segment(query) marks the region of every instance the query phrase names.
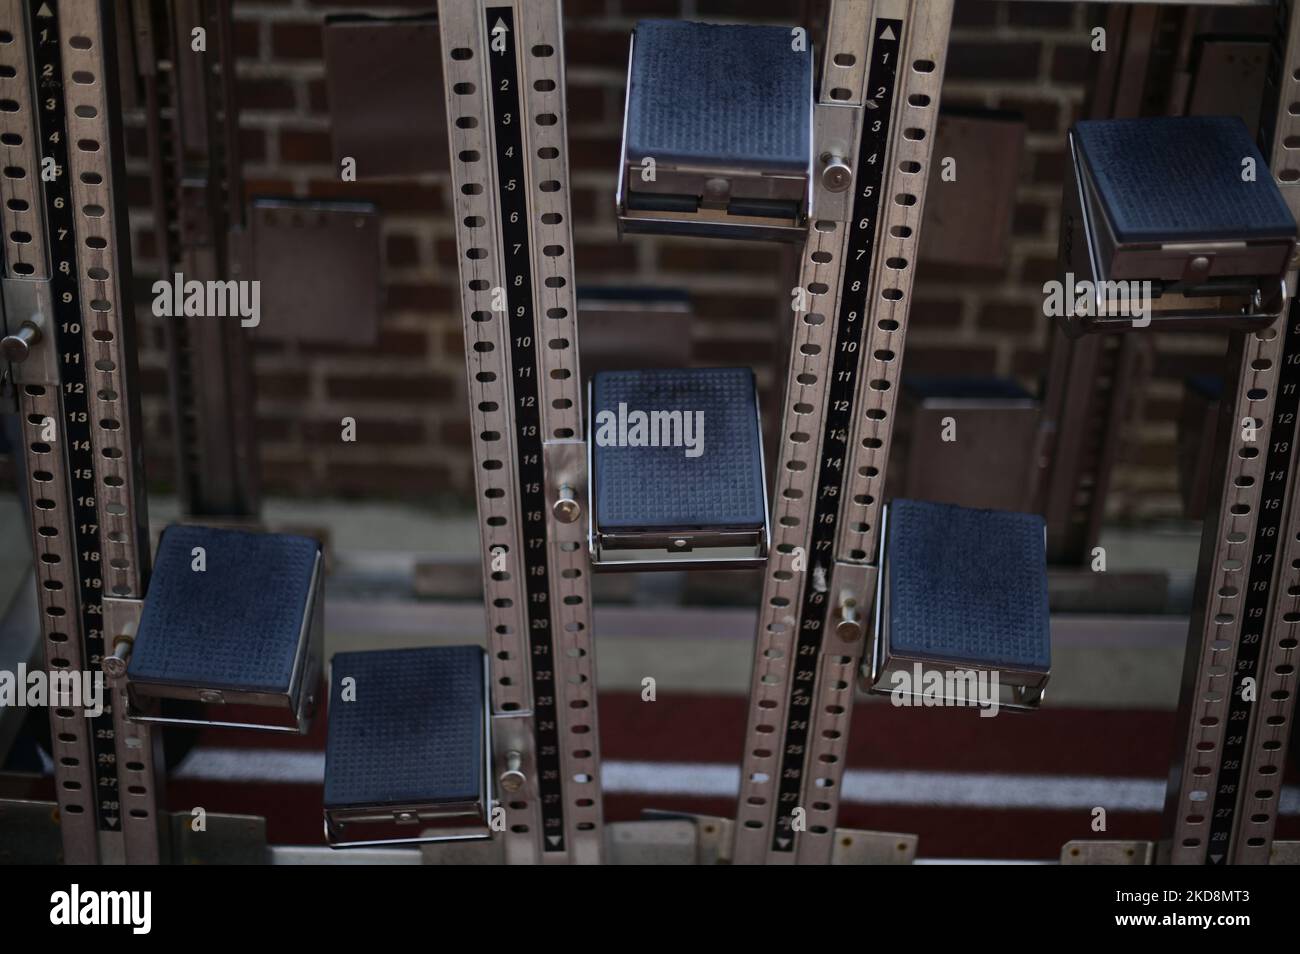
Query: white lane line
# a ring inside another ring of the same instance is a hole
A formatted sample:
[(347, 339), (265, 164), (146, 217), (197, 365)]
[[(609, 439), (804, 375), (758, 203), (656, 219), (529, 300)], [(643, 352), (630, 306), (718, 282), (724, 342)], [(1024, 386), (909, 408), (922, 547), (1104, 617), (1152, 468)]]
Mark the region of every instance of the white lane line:
[[(904, 804), (937, 807), (1068, 810), (1103, 806), (1109, 811), (1160, 812), (1163, 808), (1165, 788), (1164, 780), (1083, 776), (1059, 776), (860, 769), (846, 771), (842, 784), (842, 802), (872, 805)], [(202, 748), (192, 751), (171, 776), (177, 780), (320, 784), (324, 774), (324, 753), (289, 750)], [(739, 788), (739, 767), (724, 764), (608, 761), (602, 765), (602, 787), (606, 793), (736, 798)], [(1300, 815), (1300, 789), (1289, 787), (1282, 791), (1282, 813)]]

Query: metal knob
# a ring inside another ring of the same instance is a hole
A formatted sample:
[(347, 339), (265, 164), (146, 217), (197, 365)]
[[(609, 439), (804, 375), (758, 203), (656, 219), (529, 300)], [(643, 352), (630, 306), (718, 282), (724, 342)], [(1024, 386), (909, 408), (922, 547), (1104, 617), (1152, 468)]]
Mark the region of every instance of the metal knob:
[(843, 158), (833, 154), (828, 154), (823, 157), (822, 183), (824, 188), (831, 192), (843, 192), (850, 187), (852, 179), (852, 171)]
[(119, 636), (115, 642), (112, 654), (104, 658), (102, 667), (106, 675), (115, 679), (123, 677), (127, 669), (133, 645), (133, 638), (125, 636)]
[(856, 602), (851, 599), (846, 599), (841, 606), (840, 619), (836, 626), (836, 635), (842, 640), (848, 642), (856, 640), (862, 634), (862, 628), (858, 616)]
[(553, 506), (553, 513), (556, 519), (563, 523), (573, 523), (580, 517), (581, 507), (574, 495), (572, 488), (566, 484), (559, 487), (558, 498)]
[(8, 362), (20, 363), (26, 360), (30, 355), (32, 346), (40, 341), (42, 336), (40, 329), (33, 321), (24, 321), (15, 333), (4, 337), (0, 345), (0, 351)]
[(521, 769), (522, 758), (519, 752), (513, 750), (507, 753), (507, 763), (506, 768), (499, 777), (499, 782), (502, 789), (508, 792), (517, 792), (523, 787), (526, 781), (526, 777)]

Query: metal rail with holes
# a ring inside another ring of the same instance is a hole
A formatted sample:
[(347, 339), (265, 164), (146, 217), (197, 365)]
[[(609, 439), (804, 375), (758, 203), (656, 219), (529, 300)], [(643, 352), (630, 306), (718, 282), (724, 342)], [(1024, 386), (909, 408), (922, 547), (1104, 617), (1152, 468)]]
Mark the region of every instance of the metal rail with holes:
[[(183, 274), (187, 280), (226, 280), (239, 277), (236, 251), (231, 240), (244, 223), (230, 0), (136, 0), (132, 9), (133, 35), (146, 112), (154, 218), (163, 275)], [(253, 364), (248, 337), (238, 324), (177, 317), (164, 325), (176, 460), (177, 487), (186, 515), (255, 519), (261, 505), (254, 414)], [(190, 50), (192, 32), (200, 27), (206, 32), (206, 50), (200, 54)]]
[(475, 466), (489, 633), (495, 766), (502, 774), (499, 797), (505, 810), (505, 851), (509, 863), (599, 862), (603, 832), (588, 559), (578, 515), (587, 506), (566, 147), (566, 116), (560, 5), (556, 0), (442, 0), (439, 5)]
[[(131, 388), (135, 367), (129, 249), (119, 188), (123, 182), (114, 52), (113, 4), (49, 0), (1, 0), (0, 11), (0, 162), (1, 217), (5, 235), (4, 291), (9, 334), (27, 316), (40, 315), (40, 333), (26, 362), (14, 366), (24, 441), (22, 464), (29, 480), (45, 663), (49, 670), (102, 672), (104, 596), (141, 597), (149, 564), (140, 464), (138, 407)], [(66, 862), (157, 863), (161, 858), (155, 749), (148, 726), (129, 722), (106, 685), (104, 715), (90, 720), (78, 700), (66, 699), (51, 707), (53, 759)]]
[[(1282, 769), (1295, 706), (1300, 549), (1297, 544), (1300, 516), (1295, 487), (1296, 421), (1300, 406), (1300, 305), (1293, 299), (1289, 313), (1267, 330), (1233, 336), (1229, 352), (1229, 373), (1218, 430), (1219, 462), (1215, 475), (1222, 490), (1216, 509), (1206, 514), (1179, 712), (1180, 745), (1167, 794), (1165, 858), (1187, 864), (1268, 863), (1280, 797)], [(1277, 34), (1270, 80), (1272, 101), (1261, 134), (1274, 178), (1295, 215), (1300, 216), (1300, 159), (1294, 146), (1300, 93), (1300, 17), (1289, 2), (1277, 5)]]
[(797, 314), (773, 497), (773, 546), (767, 563), (756, 646), (733, 856), (736, 863), (828, 863), (831, 859), (856, 669), (861, 658), (875, 572), (875, 549), (913, 273), (951, 16), (951, 2), (897, 0), (834, 0), (829, 17), (814, 152), (821, 157), (843, 110), (852, 110), (853, 152), (842, 156), (853, 173), (849, 204), (836, 205), (817, 181), (812, 224), (802, 258), (799, 286), (809, 293), (811, 306)]

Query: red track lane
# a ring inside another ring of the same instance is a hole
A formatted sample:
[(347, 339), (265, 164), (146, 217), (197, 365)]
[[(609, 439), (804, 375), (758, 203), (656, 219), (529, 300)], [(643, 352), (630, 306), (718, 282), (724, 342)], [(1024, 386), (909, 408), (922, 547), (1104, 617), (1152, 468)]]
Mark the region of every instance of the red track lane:
[[(848, 755), (849, 766), (939, 771), (967, 771), (1151, 777), (1164, 776), (1172, 749), (1174, 718), (1170, 711), (1046, 708), (1032, 714), (1004, 710), (993, 718), (980, 718), (976, 710), (896, 707), (883, 698), (859, 703), (854, 709)], [(637, 693), (605, 692), (598, 697), (603, 757), (623, 760), (738, 763), (742, 750), (747, 704), (743, 697), (661, 694), (656, 702), (643, 702)], [(306, 736), (244, 730), (206, 729), (198, 739), (202, 747), (312, 750), (325, 749), (325, 719), (317, 718)]]

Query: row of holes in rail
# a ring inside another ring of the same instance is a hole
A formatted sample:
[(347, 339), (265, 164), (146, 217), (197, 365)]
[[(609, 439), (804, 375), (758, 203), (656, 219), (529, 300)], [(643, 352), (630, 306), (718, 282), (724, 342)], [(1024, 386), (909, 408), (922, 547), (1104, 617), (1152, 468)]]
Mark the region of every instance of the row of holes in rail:
[[(1261, 466), (1261, 455), (1255, 443), (1242, 441), (1235, 450), (1230, 473), (1232, 485), (1239, 493), (1237, 501), (1230, 506), (1224, 522), (1227, 528), (1220, 551), (1225, 557), (1214, 569), (1227, 581), (1215, 590), (1212, 623), (1216, 628), (1235, 627), (1239, 622), (1233, 610), (1242, 590), (1240, 582), (1248, 569), (1245, 561), (1229, 554), (1244, 549), (1249, 553), (1250, 533), (1234, 528), (1238, 517), (1253, 527), (1254, 500), (1259, 494), (1259, 475), (1253, 472)], [(1235, 420), (1249, 418), (1259, 430), (1267, 425), (1257, 411), (1273, 407), (1272, 387), (1259, 384), (1262, 378), (1276, 374), (1276, 358), (1262, 355), (1280, 353), (1277, 328), (1267, 328), (1254, 333), (1257, 355), (1248, 364), (1255, 377), (1256, 386), (1248, 389)], [(1198, 708), (1198, 727), (1212, 731), (1220, 729), (1222, 720), (1220, 713), (1228, 695), (1212, 688), (1211, 681), (1232, 680), (1226, 664), (1207, 663), (1204, 673), (1208, 681), (1199, 687)], [(1196, 742), (1193, 752), (1195, 760), (1189, 771), (1190, 780), (1213, 779), (1217, 766), (1216, 754), (1220, 743), (1211, 738)], [(1213, 800), (1207, 788), (1197, 786), (1188, 791), (1190, 810), (1182, 818), (1188, 832), (1194, 832), (1204, 826), (1209, 819), (1204, 810)], [(1215, 638), (1207, 648), (1217, 656), (1229, 652), (1233, 646), (1230, 640)], [(1194, 849), (1201, 846), (1202, 838), (1196, 834), (1185, 834), (1181, 841), (1182, 848)]]
[[(115, 596), (131, 596), (139, 592), (131, 581), (134, 538), (130, 523), (130, 494), (126, 476), (130, 458), (125, 449), (125, 414), (114, 407), (120, 404), (119, 365), (121, 343), (113, 327), (117, 319), (110, 296), (113, 280), (114, 252), (108, 237), (115, 234), (108, 162), (98, 139), (82, 135), (73, 137), (78, 150), (69, 158), (74, 167), (84, 164), (95, 166), (77, 174), (73, 192), (82, 195), (79, 224), (86, 232), (84, 257), (99, 263), (86, 266), (82, 290), (96, 324), (89, 337), (97, 344), (99, 355), (91, 366), (100, 379), (92, 395), (92, 406), (101, 411), (96, 432), (98, 450), (104, 462), (101, 480), (106, 542), (115, 552), (103, 554), (115, 577), (108, 590)], [(73, 130), (101, 120), (102, 88), (86, 61), (94, 49), (89, 37), (70, 37), (67, 58), (74, 67), (69, 98), (73, 110), (67, 126), (71, 137)]]
[[(79, 211), (88, 231), (98, 224), (107, 225), (107, 184), (102, 173), (87, 169), (77, 177), (87, 191), (103, 190), (103, 199), (83, 203)], [(97, 423), (101, 455), (111, 467), (127, 458), (117, 437), (124, 425), (118, 416), (104, 415)], [(89, 298), (89, 306), (100, 325), (91, 331), (91, 338), (106, 349), (117, 336), (107, 325), (111, 319), (113, 304), (102, 295)], [(102, 375), (102, 385), (94, 394), (99, 402), (110, 405), (117, 402), (119, 395), (113, 384), (118, 365), (111, 357), (101, 357), (94, 362), (93, 369)], [(87, 234), (82, 241), (89, 254), (107, 253), (110, 241), (105, 235)], [(102, 149), (99, 139), (83, 137), (73, 141), (74, 150), (86, 156), (93, 156)], [(124, 477), (108, 472), (102, 479), (108, 495), (120, 495), (125, 486)], [(6, 199), (6, 210), (16, 215), (33, 215), (34, 211), (26, 200), (13, 197)], [(38, 240), (33, 230), (15, 228), (8, 233), (8, 240), (24, 246)], [(93, 49), (92, 39), (84, 36), (72, 36), (66, 41), (71, 55)], [(89, 266), (84, 276), (102, 287), (112, 279), (109, 271), (101, 266)], [(84, 121), (99, 118), (99, 109), (92, 104), (82, 103), (74, 107), (73, 114)], [(96, 76), (88, 70), (73, 70), (73, 84), (89, 87), (96, 83)], [(106, 514), (112, 518), (124, 519), (129, 512), (124, 502), (114, 501), (105, 505)], [(23, 180), (30, 171), (20, 166), (6, 166), (0, 173), (8, 179)], [(108, 530), (106, 537), (112, 543), (125, 545), (130, 541), (125, 529)], [(33, 275), (34, 265), (23, 262), (14, 262), (9, 265), (15, 276)], [(15, 131), (0, 132), (0, 142), (12, 146), (22, 146), (21, 136)], [(24, 105), (14, 100), (0, 100), (0, 113), (20, 113)], [(130, 561), (120, 556), (109, 561), (110, 568), (123, 574), (130, 569)], [(113, 595), (128, 596), (133, 589), (123, 581), (109, 587)], [(12, 32), (0, 31), (0, 49), (16, 41)], [(14, 69), (11, 64), (0, 64), (0, 71)]]
[[(576, 672), (570, 679), (575, 683), (587, 683), (588, 693), (575, 693), (570, 686), (569, 706), (576, 711), (590, 709), (588, 676)], [(533, 117), (534, 133), (559, 127), (559, 116), (546, 111)], [(478, 92), (477, 84), (467, 79), (452, 84), (455, 96), (474, 97)], [(484, 161), (481, 149), (459, 151), (457, 159), (471, 167)], [(563, 244), (544, 244), (540, 250), (545, 259), (558, 259), (568, 253)], [(470, 262), (486, 261), (491, 254), (488, 248), (472, 245), (464, 252)], [(486, 214), (469, 214), (460, 223), (469, 231), (487, 225)], [(484, 183), (467, 181), (460, 186), (462, 194), (470, 198), (486, 193)], [(561, 155), (558, 145), (538, 145), (537, 158), (556, 161)], [(479, 128), (480, 118), (462, 114), (455, 119), (456, 129), (468, 130)], [(547, 338), (546, 346), (554, 352), (570, 349), (572, 341), (562, 336)], [(572, 735), (583, 737), (592, 734), (592, 725), (580, 719), (567, 727)], [(508, 518), (498, 514), (486, 519), (488, 534), (507, 528)], [(545, 179), (536, 184), (541, 193), (559, 193), (564, 185), (557, 179)], [(478, 437), (488, 445), (504, 440), (502, 429), (483, 429)], [(468, 290), (478, 296), (490, 292), (490, 282), (477, 277), (468, 283)], [(530, 48), (530, 55), (536, 58), (555, 57), (555, 47), (540, 43)], [(490, 339), (474, 341), (471, 349), (482, 356), (492, 353), (496, 346)], [(505, 461), (490, 455), (481, 463), (485, 470), (504, 473)], [(473, 59), (473, 50), (460, 46), (451, 51), (451, 60), (464, 63)], [(542, 281), (545, 288), (557, 289), (566, 287), (567, 278), (553, 273)], [(538, 79), (532, 86), (537, 93), (554, 92), (558, 84), (552, 79)], [(543, 310), (546, 319), (560, 321), (569, 317), (568, 310), (557, 306)], [(470, 318), (477, 323), (494, 321), (494, 313), (489, 309), (474, 309)], [(564, 411), (575, 408), (574, 399), (564, 396), (551, 401), (553, 409)], [(540, 225), (555, 226), (562, 223), (561, 213), (550, 212), (540, 215)], [(551, 432), (555, 439), (571, 439), (577, 434), (573, 427), (558, 427)], [(501, 638), (496, 649), (497, 659), (510, 661), (512, 649)], [(505, 488), (490, 485), (484, 492), (487, 498), (498, 501), (506, 496)], [(487, 415), (501, 411), (498, 402), (479, 402), (476, 410)], [(592, 750), (580, 746), (569, 753), (572, 759), (584, 761), (592, 758)], [(595, 806), (595, 799), (585, 796), (574, 799), (574, 807), (587, 810)], [(495, 371), (477, 371), (477, 383), (495, 384)], [(560, 381), (574, 378), (571, 369), (555, 368), (550, 375)], [(571, 645), (563, 651), (574, 659), (588, 655), (582, 646)], [(579, 633), (586, 627), (576, 619), (564, 625), (567, 634)], [(583, 786), (594, 781), (590, 773), (578, 772), (571, 780)], [(510, 610), (512, 602), (507, 596), (493, 599), (494, 608)], [(572, 566), (561, 571), (561, 579), (575, 579), (582, 571)], [(566, 607), (583, 603), (582, 596), (571, 594), (562, 598)], [(505, 624), (494, 626), (496, 637), (514, 636)], [(577, 552), (579, 542), (559, 543), (562, 552)], [(491, 578), (497, 582), (509, 581), (508, 571), (494, 571)], [(519, 702), (506, 702), (501, 707), (507, 711), (519, 710)], [(511, 802), (508, 807), (519, 811), (527, 808), (526, 802)], [(520, 824), (511, 826), (514, 833), (527, 833), (528, 826)], [(578, 822), (577, 830), (592, 830), (593, 822)], [(497, 683), (510, 689), (510, 676), (501, 676)]]
[[(79, 650), (64, 629), (72, 616), (67, 595), (73, 591), (66, 541), (59, 526), (66, 503), (59, 466), (53, 459), (54, 447), (42, 439), (45, 420), (60, 420), (56, 396), (43, 385), (24, 385), (23, 398), (30, 440), (28, 447), (33, 468), (29, 476), (34, 511), (34, 529), (43, 546), (38, 555), (47, 662), (51, 669), (67, 671), (80, 666)], [(53, 738), (56, 747), (61, 809), (74, 816), (86, 813), (86, 806), (76, 799), (85, 792), (89, 776), (78, 750), (84, 742), (85, 722), (76, 708), (56, 706), (52, 712), (58, 723)], [(39, 219), (30, 201), (12, 194), (16, 189), (6, 187), (5, 220), (15, 225), (6, 236), (14, 245), (34, 247)], [(21, 56), (14, 33), (0, 30), (0, 75), (7, 79), (17, 77), (16, 57)], [(26, 106), (16, 99), (0, 99), (0, 120), (7, 126), (16, 125)], [(6, 165), (0, 172), (12, 187), (25, 183), (29, 170), (23, 165)], [(24, 147), (23, 135), (12, 127), (0, 131), (0, 143), (10, 148)], [(10, 261), (9, 268), (17, 276), (30, 276), (36, 272), (32, 262)]]
[[(1293, 707), (1287, 703), (1294, 692), (1295, 666), (1288, 661), (1297, 646), (1295, 627), (1300, 621), (1300, 574), (1300, 557), (1295, 550), (1300, 534), (1288, 543), (1290, 563), (1279, 569), (1277, 585), (1283, 587), (1282, 574), (1290, 570), (1290, 577), (1285, 583), (1287, 596), (1293, 599), (1291, 607), (1282, 617), (1283, 626), (1274, 625), (1273, 630), (1279, 634), (1275, 649), (1280, 653), (1281, 661), (1275, 659), (1270, 681), (1274, 683), (1273, 689), (1260, 699), (1260, 705), (1269, 704), (1271, 710), (1256, 730), (1262, 732), (1267, 731), (1271, 737), (1258, 746), (1263, 761), (1252, 765), (1252, 797), (1264, 806), (1250, 815), (1249, 823), (1260, 825), (1270, 825), (1280, 786), (1271, 780), (1280, 780), (1281, 766), (1269, 755), (1281, 752), (1288, 734), (1289, 714)], [(1279, 182), (1293, 185), (1300, 181), (1300, 169), (1293, 164), (1296, 152), (1300, 149), (1300, 135), (1283, 135), (1281, 160), (1275, 174)], [(1300, 68), (1295, 68), (1288, 78), (1288, 115), (1293, 123), (1300, 114)], [(1280, 3), (1277, 10), (1279, 21), (1278, 38), (1284, 36), (1285, 18), (1297, 12)], [(1246, 840), (1247, 847), (1262, 848), (1266, 842), (1264, 837), (1252, 836)], [(1195, 824), (1192, 820), (1196, 812), (1186, 817), (1189, 824)], [(1197, 838), (1188, 848), (1200, 845)], [(1275, 606), (1280, 610), (1280, 600), (1275, 600)]]
[[(830, 770), (812, 779), (814, 788), (829, 792), (837, 787), (840, 757), (831, 748), (842, 735), (841, 728), (825, 728), (820, 737), (826, 744), (815, 751), (816, 764)], [(800, 388), (792, 410), (798, 417), (813, 412), (814, 406), (806, 400), (805, 389), (817, 386), (817, 375), (806, 371), (796, 377)], [(903, 288), (893, 285), (880, 290), (880, 299), (901, 307), (905, 297)], [(934, 100), (924, 93), (909, 93), (905, 101), (910, 109), (930, 109)], [(830, 299), (831, 286), (815, 281), (806, 287), (815, 305), (819, 299)], [(926, 132), (919, 125), (904, 124), (903, 139), (918, 144), (926, 140)], [(919, 77), (935, 73), (936, 65), (932, 60), (918, 59), (912, 62), (911, 71)], [(924, 165), (914, 159), (902, 159), (897, 170), (904, 175), (920, 175)], [(895, 194), (892, 200), (898, 207), (913, 207), (920, 201), (916, 194), (905, 191)], [(842, 693), (851, 684), (849, 679), (830, 678), (823, 696)], [(849, 711), (846, 703), (834, 701), (823, 704), (824, 713), (838, 719)], [(905, 241), (914, 238), (914, 229), (905, 225), (893, 225), (888, 232), (892, 238)], [(825, 324), (826, 314), (811, 309), (801, 320), (812, 327)], [(910, 266), (907, 259), (893, 256), (885, 261), (887, 269), (901, 273)], [(883, 317), (876, 322), (880, 330), (891, 334), (901, 330), (898, 320)], [(796, 429), (787, 435), (792, 444), (806, 444), (814, 438), (811, 433)], [(832, 264), (834, 256), (822, 248), (812, 253), (812, 261), (818, 265)], [(828, 664), (844, 671), (852, 667), (852, 656), (833, 656)], [(851, 69), (856, 59), (850, 54), (838, 54), (832, 59), (836, 66)], [(883, 376), (870, 379), (867, 387), (877, 391), (887, 390), (892, 384)], [(768, 603), (778, 613), (789, 608), (790, 599), (774, 595)], [(834, 233), (840, 225), (829, 221), (815, 221), (812, 227), (821, 232)], [(785, 514), (778, 521), (783, 528), (795, 529), (801, 522), (798, 516)], [(810, 805), (815, 812), (831, 812), (835, 807), (833, 801), (817, 800)], [(799, 346), (800, 353), (812, 357), (819, 354), (822, 346), (807, 342)], [(794, 454), (785, 462), (789, 470), (803, 470), (808, 464)], [(776, 726), (764, 720), (755, 727), (760, 735), (775, 736)], [(773, 781), (768, 773), (754, 773), (748, 781), (764, 787)], [(760, 794), (749, 794), (746, 802), (755, 807), (766, 806), (767, 798)], [(872, 504), (872, 496), (856, 495), (850, 503), (860, 508)], [(787, 486), (780, 491), (783, 499), (796, 499), (803, 491)], [(765, 697), (757, 703), (761, 710), (779, 709), (777, 701)], [(895, 353), (881, 349), (872, 357), (885, 362), (893, 362)], [(781, 542), (776, 548), (782, 555), (793, 556), (795, 545)], [(765, 759), (774, 755), (771, 749), (757, 748), (751, 753), (754, 758)], [(743, 823), (750, 830), (766, 827), (761, 819), (749, 818)], [(774, 620), (766, 625), (769, 633), (783, 632), (785, 624)], [(875, 467), (864, 467), (860, 476), (874, 479), (880, 471)], [(773, 578), (781, 582), (791, 575), (789, 570), (776, 569)], [(818, 835), (830, 831), (825, 825), (811, 825), (808, 830)], [(881, 446), (879, 437), (864, 438), (864, 447)], [(870, 412), (878, 423), (887, 417), (883, 409)], [(864, 533), (870, 528), (860, 519), (853, 529)], [(866, 559), (865, 551), (852, 551), (852, 559)], [(845, 100), (851, 95), (848, 90), (839, 90)], [(765, 653), (781, 652), (770, 645)], [(776, 693), (779, 682), (767, 686)]]
[[(34, 530), (40, 541), (37, 555), (46, 646), (45, 658), (51, 670), (70, 671), (83, 668), (80, 648), (66, 630), (68, 622), (76, 619), (68, 600), (75, 587), (67, 539), (58, 525), (67, 511), (64, 499), (62, 465), (52, 457), (55, 448), (40, 439), (46, 417), (58, 419), (59, 411), (56, 393), (40, 385), (24, 386), (23, 406), (29, 431), (29, 450), (32, 463), (30, 490), (34, 508)], [(85, 814), (87, 807), (78, 800), (91, 784), (90, 767), (83, 764), (86, 726), (90, 725), (77, 708), (57, 706), (52, 710), (56, 721), (53, 732), (61, 810), (73, 815)]]
[[(567, 726), (569, 732), (588, 744), (568, 750), (570, 779), (578, 786), (571, 798), (576, 831), (594, 831), (599, 821), (599, 806), (594, 795), (598, 792), (593, 670), (589, 647), (589, 593), (584, 573), (587, 569), (586, 554), (579, 543), (556, 540), (560, 553), (552, 571), (557, 570), (563, 621), (556, 648), (564, 656), (562, 699), (576, 724)], [(552, 121), (563, 111), (559, 58), (550, 44), (535, 45), (525, 65), (525, 75), (539, 105), (528, 128), (536, 160), (532, 163), (540, 192), (533, 230), (542, 238), (543, 248), (563, 248), (567, 240), (567, 193), (552, 186), (564, 172), (562, 153), (566, 132), (564, 123)], [(579, 424), (577, 348), (550, 349), (539, 359), (543, 367), (552, 366), (542, 380), (550, 409), (546, 414), (560, 424), (553, 432), (572, 434)], [(576, 336), (573, 321), (572, 256), (546, 255), (537, 262), (543, 278), (539, 293), (552, 299), (542, 308), (546, 321), (556, 321), (560, 336)]]
[[(1292, 534), (1283, 553), (1286, 560), (1279, 574), (1278, 585), (1291, 600), (1289, 608), (1282, 613), (1281, 626), (1274, 622), (1273, 629), (1278, 635), (1267, 686), (1259, 698), (1259, 705), (1268, 707), (1268, 714), (1257, 723), (1257, 730), (1269, 736), (1256, 746), (1261, 761), (1250, 760), (1252, 796), (1259, 804), (1247, 818), (1250, 825), (1271, 825), (1283, 765), (1279, 764), (1285, 757), (1284, 747), (1288, 732), (1289, 715), (1293, 707), (1288, 703), (1294, 692), (1296, 668), (1291, 660), (1298, 643), (1295, 629), (1300, 619), (1300, 532)], [(1247, 836), (1246, 847), (1263, 848), (1267, 839), (1261, 836)], [(1281, 612), (1281, 601), (1277, 600), (1277, 609)], [(1297, 526), (1293, 518), (1291, 530)]]

